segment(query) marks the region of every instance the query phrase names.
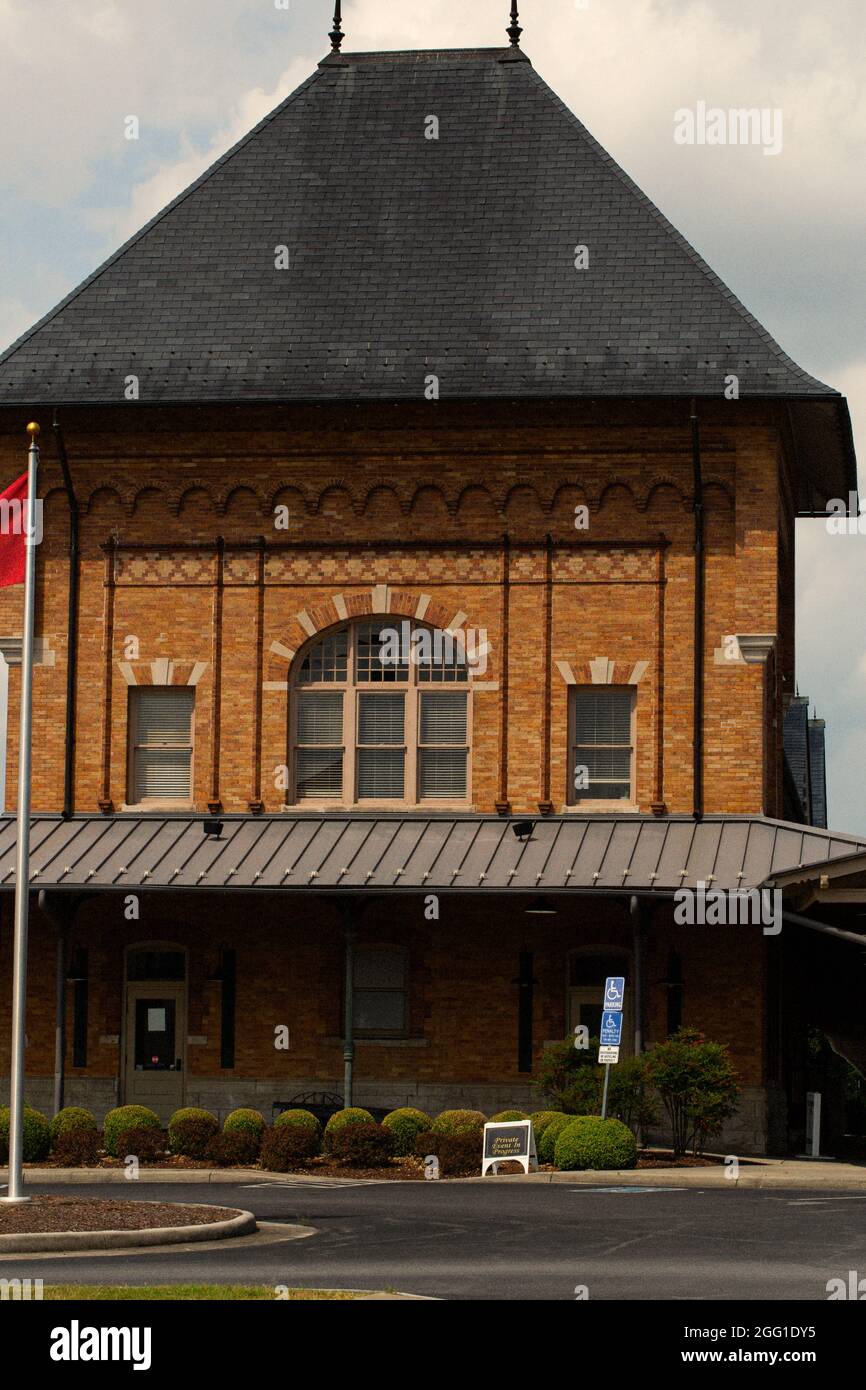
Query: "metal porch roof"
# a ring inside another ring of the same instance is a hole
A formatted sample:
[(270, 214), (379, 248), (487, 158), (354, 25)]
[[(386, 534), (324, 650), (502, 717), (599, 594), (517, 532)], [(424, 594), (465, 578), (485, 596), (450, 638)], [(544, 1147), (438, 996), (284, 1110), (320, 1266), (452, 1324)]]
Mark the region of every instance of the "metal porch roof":
[[(866, 851), (864, 840), (761, 817), (708, 816), (696, 824), (690, 817), (584, 816), (506, 819), (482, 816), (373, 814), (223, 816), (220, 838), (204, 834), (202, 816), (149, 814), (113, 816), (34, 816), (31, 825), (31, 887), (92, 891), (162, 889), (267, 890), (465, 892), (521, 891), (669, 892), (705, 881), (721, 889), (756, 888), (781, 873)], [(0, 816), (0, 890), (14, 887), (16, 830), (14, 816)], [(532, 838), (520, 842), (511, 829), (518, 819), (532, 820)]]

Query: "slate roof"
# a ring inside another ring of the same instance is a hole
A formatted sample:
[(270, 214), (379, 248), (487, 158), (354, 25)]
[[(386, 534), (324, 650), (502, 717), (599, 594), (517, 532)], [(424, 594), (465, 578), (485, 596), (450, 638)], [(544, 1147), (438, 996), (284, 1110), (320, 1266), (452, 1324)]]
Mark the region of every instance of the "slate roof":
[[(815, 468), (814, 453), (832, 457), (825, 488), (856, 487), (850, 422), (843, 398), (795, 364), (546, 85), (519, 48), (329, 55), (294, 93), (0, 358), (0, 403), (122, 403), (125, 377), (137, 375), (143, 403), (423, 399), (424, 378), (436, 374), (442, 399), (722, 395), (725, 375), (739, 376), (741, 396), (787, 399), (807, 471)], [(574, 269), (575, 245), (589, 246), (590, 269)], [(290, 269), (275, 269), (275, 247), (288, 246)], [(439, 140), (423, 138), (429, 115), (439, 117)]]
[[(95, 891), (157, 890), (417, 892), (650, 892), (664, 895), (704, 880), (717, 890), (762, 886), (776, 874), (866, 851), (866, 840), (759, 817), (708, 816), (698, 824), (690, 817), (657, 818), (636, 816), (548, 817), (533, 821), (531, 838), (519, 842), (509, 821), (498, 817), (335, 814), (297, 816), (284, 813), (276, 816), (224, 816), (220, 839), (203, 834), (203, 818), (179, 815), (34, 817), (31, 832), (31, 887)], [(16, 824), (12, 815), (0, 817), (0, 890), (14, 888)]]

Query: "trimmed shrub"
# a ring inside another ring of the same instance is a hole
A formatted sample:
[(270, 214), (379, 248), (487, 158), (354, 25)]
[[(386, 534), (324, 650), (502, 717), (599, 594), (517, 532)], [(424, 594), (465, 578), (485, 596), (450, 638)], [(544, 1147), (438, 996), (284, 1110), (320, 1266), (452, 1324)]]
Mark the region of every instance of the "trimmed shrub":
[(331, 1155), (338, 1163), (361, 1168), (377, 1168), (387, 1166), (394, 1151), (394, 1137), (391, 1130), (375, 1122), (371, 1124), (353, 1124), (345, 1126), (334, 1134), (331, 1141)]
[(287, 1125), (280, 1128), (270, 1128), (265, 1130), (261, 1145), (261, 1165), (265, 1170), (277, 1172), (288, 1172), (304, 1167), (308, 1158), (312, 1156), (310, 1151), (312, 1140), (311, 1131), (302, 1127)]
[(172, 1153), (196, 1159), (202, 1158), (211, 1140), (219, 1131), (219, 1122), (212, 1113), (202, 1109), (187, 1107), (177, 1111), (171, 1116), (168, 1127), (168, 1146)]
[(157, 1161), (164, 1157), (166, 1149), (166, 1137), (161, 1128), (154, 1128), (148, 1125), (137, 1125), (120, 1131), (117, 1137), (117, 1156), (123, 1159), (135, 1156), (140, 1162)]
[(257, 1153), (260, 1147), (262, 1136), (266, 1127), (263, 1116), (259, 1111), (249, 1108), (241, 1108), (235, 1110), (228, 1115), (223, 1126), (223, 1133), (245, 1133), (255, 1141)]
[(365, 1109), (358, 1107), (348, 1107), (336, 1112), (327, 1122), (324, 1132), (324, 1149), (326, 1153), (330, 1153), (333, 1140), (336, 1134), (345, 1127), (353, 1125), (375, 1123), (372, 1115)]
[(517, 1110), (505, 1110), (490, 1117), (490, 1123), (498, 1123), (524, 1121), (531, 1117), (524, 1112)]
[(106, 1151), (113, 1156), (117, 1156), (119, 1139), (122, 1132), (133, 1129), (144, 1128), (162, 1129), (159, 1117), (149, 1108), (138, 1105), (127, 1105), (111, 1110), (106, 1116), (104, 1122), (104, 1143)]
[(97, 1126), (95, 1118), (90, 1111), (84, 1108), (70, 1106), (60, 1110), (50, 1122), (50, 1132), (52, 1149), (56, 1148), (60, 1136), (67, 1133), (81, 1130), (97, 1133)]
[(656, 1044), (644, 1055), (648, 1080), (658, 1091), (670, 1121), (674, 1155), (682, 1155), (690, 1145), (695, 1153), (701, 1152), (707, 1137), (718, 1134), (725, 1120), (737, 1112), (739, 1091), (728, 1048), (724, 1045), (708, 1041), (697, 1029), (681, 1028), (671, 1038)]
[(54, 1156), (63, 1165), (69, 1167), (88, 1167), (97, 1165), (100, 1145), (100, 1137), (97, 1129), (79, 1128), (74, 1127), (60, 1132), (54, 1145)]
[(305, 1130), (315, 1138), (315, 1146), (312, 1151), (314, 1155), (321, 1152), (322, 1140), (322, 1125), (315, 1115), (304, 1109), (292, 1109), (282, 1112), (274, 1121), (274, 1128), (294, 1127)]
[(533, 1113), (530, 1117), (533, 1127), (537, 1150), (539, 1149), (541, 1137), (552, 1120), (562, 1112), (552, 1111), (539, 1111)]
[(540, 1162), (553, 1163), (556, 1139), (561, 1132), (575, 1117), (559, 1112), (547, 1123), (540, 1140), (537, 1140), (537, 1154)]
[(431, 1117), (421, 1110), (410, 1107), (404, 1107), (393, 1110), (383, 1118), (382, 1123), (391, 1133), (394, 1139), (394, 1155), (405, 1156), (414, 1153), (415, 1139), (419, 1133), (430, 1130), (432, 1122)]
[(260, 1145), (259, 1140), (245, 1131), (238, 1130), (227, 1133), (217, 1133), (210, 1141), (203, 1156), (217, 1167), (225, 1167), (239, 1165), (244, 1166), (254, 1163), (258, 1157)]
[[(49, 1154), (51, 1137), (49, 1122), (43, 1114), (25, 1104), (23, 1118), (23, 1162), (38, 1162)], [(4, 1162), (8, 1161), (10, 1112), (6, 1106), (0, 1109), (0, 1161)]]
[(465, 1132), (473, 1132), (482, 1129), (487, 1117), (481, 1112), (460, 1109), (444, 1111), (438, 1115), (431, 1126), (432, 1132), (438, 1134), (457, 1134)]
[(469, 1176), (479, 1175), (481, 1171), (483, 1142), (483, 1130), (477, 1128), (470, 1130), (463, 1130), (450, 1134), (429, 1131), (418, 1135), (415, 1142), (415, 1154), (422, 1159), (434, 1154), (438, 1158), (440, 1175), (444, 1177)]
[(555, 1142), (554, 1161), (557, 1169), (566, 1171), (587, 1170), (618, 1170), (636, 1167), (637, 1157), (636, 1141), (632, 1131), (622, 1122), (613, 1118), (602, 1119), (596, 1116), (584, 1116), (571, 1120), (559, 1134)]

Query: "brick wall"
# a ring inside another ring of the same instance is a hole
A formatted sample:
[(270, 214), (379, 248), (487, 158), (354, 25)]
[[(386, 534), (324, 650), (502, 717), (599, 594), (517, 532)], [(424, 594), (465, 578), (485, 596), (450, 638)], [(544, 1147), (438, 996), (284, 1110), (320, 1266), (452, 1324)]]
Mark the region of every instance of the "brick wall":
[[(272, 771), (287, 760), (287, 656), (343, 612), (413, 614), (426, 595), (428, 620), (445, 627), (459, 611), (471, 627), (488, 629), (489, 667), (474, 698), (473, 806), (491, 812), (504, 789), (515, 811), (537, 811), (540, 802), (565, 803), (567, 681), (590, 682), (590, 662), (607, 657), (616, 683), (637, 682), (637, 800), (642, 811), (661, 800), (672, 813), (692, 810), (693, 577), (690, 438), (687, 413), (670, 407), (429, 407), (302, 412), (68, 411), (62, 421), (81, 507), (81, 588), (75, 805), (83, 813), (126, 802), (128, 681), (196, 684), (195, 807), (219, 798), (225, 810), (278, 809), (283, 800)], [(721, 405), (704, 407), (702, 447), (706, 491), (705, 810), (777, 813), (779, 738), (768, 733), (782, 682), (765, 710), (763, 669), (722, 660), (723, 637), (734, 632), (775, 632), (780, 625), (780, 444), (775, 419), (741, 403), (734, 418)], [(62, 801), (66, 665), (67, 511), (50, 431), (43, 431), (46, 538), (39, 553), (40, 584), (37, 629), (53, 655), (34, 672), (34, 808), (55, 811)], [(0, 477), (12, 479), (24, 465), (23, 416), (5, 419), (0, 440)], [(6, 805), (14, 801), (19, 670), (11, 673)], [(20, 633), (20, 589), (0, 591), (0, 636)], [(792, 674), (791, 613), (784, 592), (783, 681)], [(575, 506), (589, 505), (589, 530), (575, 530)], [(289, 529), (274, 529), (274, 507), (288, 506)], [(227, 543), (220, 596), (217, 536)], [(507, 762), (503, 769), (502, 704), (507, 701)]]

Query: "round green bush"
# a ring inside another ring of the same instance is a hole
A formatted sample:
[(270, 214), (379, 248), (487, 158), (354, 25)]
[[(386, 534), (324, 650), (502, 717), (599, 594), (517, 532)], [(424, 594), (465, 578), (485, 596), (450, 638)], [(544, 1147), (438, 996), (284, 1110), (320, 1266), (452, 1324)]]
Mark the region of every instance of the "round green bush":
[(193, 1158), (201, 1158), (213, 1136), (219, 1132), (219, 1121), (210, 1111), (194, 1107), (184, 1107), (173, 1113), (168, 1123), (168, 1147), (171, 1152)]
[(490, 1117), (490, 1122), (500, 1123), (522, 1121), (529, 1119), (529, 1115), (519, 1110), (505, 1110)]
[(537, 1137), (537, 1153), (540, 1162), (553, 1163), (556, 1140), (559, 1134), (575, 1117), (558, 1112), (548, 1121), (539, 1141)]
[(432, 1121), (426, 1113), (414, 1107), (402, 1107), (392, 1111), (383, 1118), (382, 1123), (392, 1134), (394, 1139), (394, 1155), (399, 1156), (406, 1156), (413, 1153), (416, 1136), (420, 1133), (430, 1130)]
[(263, 1116), (259, 1111), (249, 1108), (241, 1108), (235, 1110), (228, 1115), (223, 1126), (223, 1133), (243, 1132), (251, 1135), (260, 1145), (262, 1136), (266, 1127)]
[(481, 1111), (459, 1110), (447, 1110), (438, 1115), (431, 1126), (432, 1132), (439, 1134), (457, 1134), (483, 1128), (487, 1118)]
[[(23, 1118), (23, 1162), (36, 1162), (46, 1157), (50, 1151), (51, 1133), (49, 1122), (43, 1114), (25, 1104)], [(4, 1162), (8, 1160), (10, 1112), (6, 1106), (0, 1109), (0, 1161)]]
[(111, 1156), (117, 1156), (119, 1138), (124, 1131), (140, 1128), (161, 1128), (159, 1117), (149, 1108), (138, 1105), (127, 1105), (111, 1110), (104, 1118), (104, 1142), (106, 1150)]
[(540, 1144), (541, 1137), (552, 1120), (562, 1112), (552, 1111), (540, 1111), (532, 1113), (529, 1118), (532, 1122), (537, 1148)]
[(306, 1109), (290, 1109), (280, 1113), (273, 1122), (273, 1129), (292, 1128), (302, 1129), (315, 1137), (315, 1146), (314, 1153), (318, 1153), (321, 1147), (322, 1127), (316, 1116)]
[(60, 1110), (50, 1122), (51, 1148), (55, 1149), (60, 1136), (75, 1131), (83, 1130), (93, 1132), (97, 1131), (97, 1126), (95, 1118), (91, 1112), (84, 1108), (71, 1106)]
[(358, 1107), (349, 1107), (338, 1111), (330, 1117), (325, 1127), (324, 1136), (324, 1149), (329, 1153), (334, 1135), (347, 1126), (359, 1124), (375, 1124), (374, 1118), (368, 1110)]
[(581, 1116), (573, 1119), (559, 1134), (555, 1142), (554, 1161), (557, 1169), (566, 1171), (585, 1170), (618, 1170), (636, 1167), (637, 1157), (636, 1140), (631, 1130), (621, 1121), (611, 1118), (602, 1120), (599, 1116)]

